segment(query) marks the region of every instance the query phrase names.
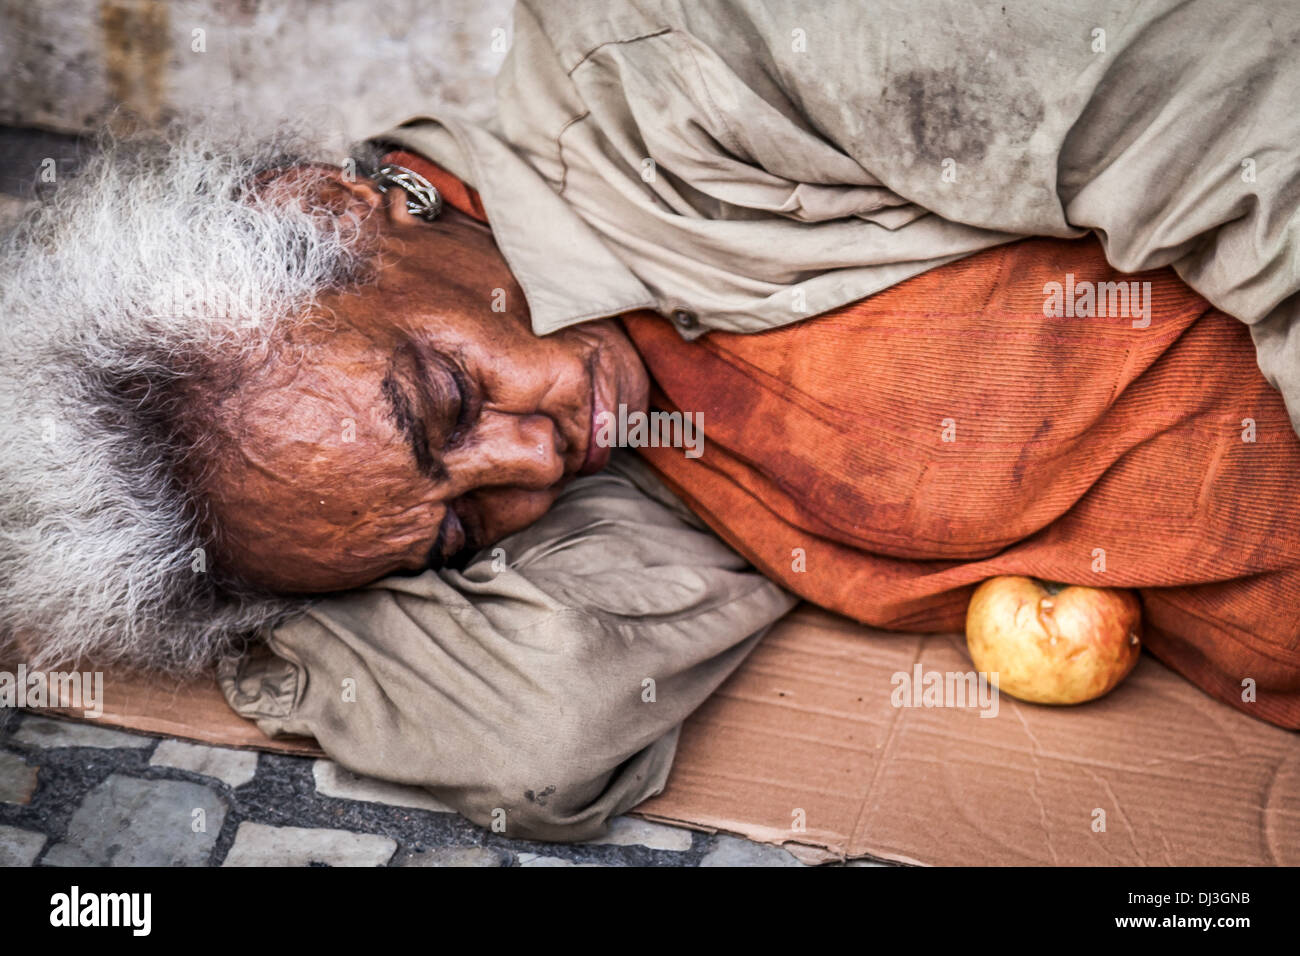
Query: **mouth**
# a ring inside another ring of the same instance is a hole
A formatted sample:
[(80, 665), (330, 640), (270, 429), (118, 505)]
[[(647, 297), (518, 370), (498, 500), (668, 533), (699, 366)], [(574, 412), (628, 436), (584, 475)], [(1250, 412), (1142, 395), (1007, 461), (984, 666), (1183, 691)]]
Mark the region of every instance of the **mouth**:
[(612, 449), (598, 441), (598, 432), (602, 414), (609, 414), (609, 410), (604, 399), (602, 398), (598, 371), (599, 367), (598, 354), (593, 359), (590, 367), (592, 388), (590, 407), (591, 413), (588, 431), (588, 439), (586, 456), (578, 472), (580, 476), (593, 474), (601, 470), (608, 464)]

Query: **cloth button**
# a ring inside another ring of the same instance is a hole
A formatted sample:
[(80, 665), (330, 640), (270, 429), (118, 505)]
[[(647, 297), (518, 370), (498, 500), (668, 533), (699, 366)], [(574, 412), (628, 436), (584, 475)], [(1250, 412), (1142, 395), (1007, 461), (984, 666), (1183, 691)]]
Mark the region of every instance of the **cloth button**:
[(697, 327), (699, 323), (697, 315), (689, 310), (679, 309), (672, 312), (672, 320), (683, 329), (693, 329)]

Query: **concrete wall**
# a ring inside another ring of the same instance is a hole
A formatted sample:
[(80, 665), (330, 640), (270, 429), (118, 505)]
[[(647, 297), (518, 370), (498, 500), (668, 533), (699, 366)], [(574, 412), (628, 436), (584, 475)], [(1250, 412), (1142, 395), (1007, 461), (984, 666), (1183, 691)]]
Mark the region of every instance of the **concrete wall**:
[(119, 127), (156, 124), (176, 115), (199, 116), (218, 124), (236, 120), (253, 129), (273, 127), (288, 119), (308, 121), (323, 143), (342, 143), (376, 131), (423, 108), (449, 107), (478, 120), (492, 114), (492, 79), (508, 48), (511, 0), (19, 0), (0, 0), (0, 123), (81, 134), (107, 123)]

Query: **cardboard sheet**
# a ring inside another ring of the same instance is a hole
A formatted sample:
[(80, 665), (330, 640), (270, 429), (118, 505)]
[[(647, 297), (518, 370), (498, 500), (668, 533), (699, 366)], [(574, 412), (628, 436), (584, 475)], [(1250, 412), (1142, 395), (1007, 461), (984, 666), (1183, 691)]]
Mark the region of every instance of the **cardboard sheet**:
[[(1027, 705), (1001, 695), (996, 716), (982, 717), (979, 707), (898, 707), (895, 674), (967, 672), (972, 668), (961, 636), (923, 636), (878, 632), (804, 605), (778, 624), (735, 675), (686, 723), (668, 788), (637, 811), (646, 817), (783, 844), (807, 861), (866, 856), (917, 864), (1247, 865), (1300, 863), (1300, 737), (1218, 704), (1147, 655), (1121, 687), (1100, 701), (1072, 709)], [(213, 681), (157, 687), (132, 676), (107, 674), (103, 723), (219, 744), (305, 754), (321, 753), (311, 740), (270, 740), (228, 708)]]

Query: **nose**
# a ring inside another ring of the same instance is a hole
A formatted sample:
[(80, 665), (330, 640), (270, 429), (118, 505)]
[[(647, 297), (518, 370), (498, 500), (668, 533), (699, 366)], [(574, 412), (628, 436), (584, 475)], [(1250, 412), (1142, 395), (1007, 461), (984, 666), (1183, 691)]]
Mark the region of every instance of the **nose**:
[(565, 440), (551, 418), (537, 414), (519, 415), (484, 410), (469, 441), (445, 459), (451, 478), (453, 495), (462, 495), (479, 488), (508, 486), (531, 490), (542, 490), (557, 484), (565, 475), (564, 453), (568, 449)]

